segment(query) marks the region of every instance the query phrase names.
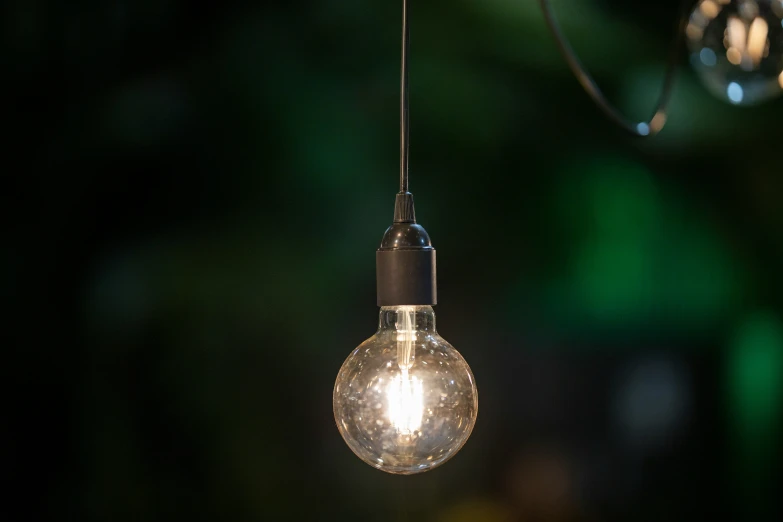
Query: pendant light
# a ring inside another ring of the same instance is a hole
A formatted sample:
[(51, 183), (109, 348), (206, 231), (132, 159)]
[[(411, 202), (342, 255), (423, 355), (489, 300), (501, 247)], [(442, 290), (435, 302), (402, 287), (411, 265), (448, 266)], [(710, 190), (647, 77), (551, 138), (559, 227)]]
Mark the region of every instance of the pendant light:
[(380, 470), (396, 474), (413, 474), (430, 470), (444, 463), (460, 450), (470, 436), (476, 420), (478, 408), (475, 380), (465, 358), (436, 332), (434, 308), (437, 302), (436, 273), (436, 254), (426, 230), (416, 222), (413, 197), (408, 185), (409, 141), (408, 56), (409, 45), (408, 2), (403, 0), (401, 80), (400, 192), (396, 195), (393, 223), (386, 231), (376, 254), (377, 298), (380, 314), (378, 331), (350, 354), (339, 371), (333, 393), (334, 416), (340, 433), (351, 450), (366, 463)]

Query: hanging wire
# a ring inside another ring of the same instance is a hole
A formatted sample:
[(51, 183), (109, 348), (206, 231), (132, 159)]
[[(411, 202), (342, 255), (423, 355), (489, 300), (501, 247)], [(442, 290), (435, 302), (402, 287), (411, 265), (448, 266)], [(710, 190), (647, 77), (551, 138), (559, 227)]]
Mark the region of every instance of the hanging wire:
[(661, 90), (655, 110), (652, 117), (648, 121), (635, 123), (628, 120), (607, 100), (595, 81), (580, 61), (564, 34), (557, 21), (552, 8), (550, 0), (538, 0), (546, 22), (554, 37), (560, 51), (574, 75), (585, 90), (603, 113), (613, 122), (632, 135), (640, 137), (652, 136), (660, 132), (667, 120), (667, 112), (677, 68), (680, 50), (683, 44), (686, 26), (693, 0), (683, 0), (680, 14), (677, 20), (676, 34), (670, 49), (666, 70)]
[(408, 62), (409, 45), (410, 39), (408, 21), (408, 0), (403, 0), (402, 29), (401, 79), (400, 120), (400, 193), (407, 193), (409, 187), (408, 183), (409, 163), (409, 85)]

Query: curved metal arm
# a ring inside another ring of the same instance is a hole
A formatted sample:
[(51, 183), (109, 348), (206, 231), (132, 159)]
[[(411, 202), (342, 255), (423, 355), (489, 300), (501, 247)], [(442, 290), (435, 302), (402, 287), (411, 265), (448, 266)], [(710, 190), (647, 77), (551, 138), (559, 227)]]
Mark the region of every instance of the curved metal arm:
[(654, 114), (647, 122), (633, 123), (626, 119), (606, 98), (592, 77), (580, 61), (561, 29), (556, 19), (549, 0), (539, 0), (545, 20), (555, 39), (559, 49), (574, 75), (588, 94), (607, 117), (623, 129), (634, 136), (643, 137), (652, 136), (660, 132), (667, 120), (667, 111), (674, 81), (679, 54), (683, 42), (689, 10), (692, 0), (683, 0), (682, 4), (681, 13), (677, 21), (677, 31), (670, 51), (662, 87)]

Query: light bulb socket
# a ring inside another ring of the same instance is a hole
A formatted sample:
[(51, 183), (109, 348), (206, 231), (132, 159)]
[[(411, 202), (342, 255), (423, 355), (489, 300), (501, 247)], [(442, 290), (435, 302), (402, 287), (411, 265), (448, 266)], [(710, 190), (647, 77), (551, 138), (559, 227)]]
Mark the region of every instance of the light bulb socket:
[(397, 194), (395, 203), (394, 222), (386, 231), (376, 255), (377, 306), (398, 306), (437, 305), (436, 254), (426, 230), (416, 223), (413, 197), (410, 192)]

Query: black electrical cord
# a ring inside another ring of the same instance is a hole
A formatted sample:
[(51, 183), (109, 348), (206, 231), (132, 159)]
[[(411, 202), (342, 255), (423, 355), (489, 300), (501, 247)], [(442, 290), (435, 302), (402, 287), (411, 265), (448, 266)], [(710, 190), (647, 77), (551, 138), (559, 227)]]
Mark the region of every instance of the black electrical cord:
[(422, 305), (431, 306), (437, 304), (436, 254), (426, 230), (416, 222), (413, 195), (408, 191), (409, 143), (409, 98), (408, 53), (409, 49), (408, 0), (403, 0), (401, 77), (400, 122), (400, 193), (396, 194), (393, 224), (387, 229), (376, 253), (376, 270), (377, 302), (378, 306), (411, 306)]
[(660, 132), (667, 120), (667, 112), (677, 68), (680, 50), (682, 46), (690, 10), (693, 0), (683, 0), (681, 11), (677, 21), (677, 31), (670, 50), (666, 70), (660, 95), (653, 115), (648, 122), (633, 123), (627, 120), (606, 98), (594, 80), (581, 62), (565, 36), (555, 17), (550, 0), (538, 0), (546, 22), (554, 37), (561, 53), (575, 76), (585, 90), (603, 113), (612, 121), (626, 131), (635, 136), (641, 137), (652, 136)]
[(401, 70), (401, 89), (400, 112), (400, 193), (407, 193), (409, 186), (408, 182), (409, 162), (409, 88), (408, 57), (410, 37), (408, 22), (408, 0), (403, 0), (402, 41)]

